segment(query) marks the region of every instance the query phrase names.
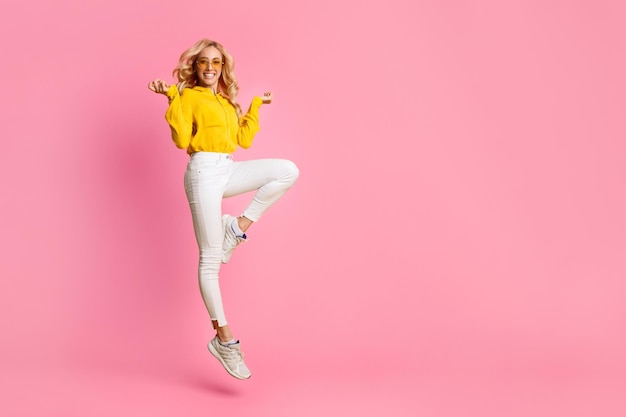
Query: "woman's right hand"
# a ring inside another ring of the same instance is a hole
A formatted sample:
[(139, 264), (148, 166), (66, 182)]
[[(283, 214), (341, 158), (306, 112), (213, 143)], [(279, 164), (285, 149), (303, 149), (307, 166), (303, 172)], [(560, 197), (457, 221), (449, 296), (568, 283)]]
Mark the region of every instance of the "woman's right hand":
[(149, 83), (148, 88), (152, 91), (156, 93), (167, 95), (167, 90), (168, 92), (169, 87), (164, 81), (159, 79), (155, 79)]

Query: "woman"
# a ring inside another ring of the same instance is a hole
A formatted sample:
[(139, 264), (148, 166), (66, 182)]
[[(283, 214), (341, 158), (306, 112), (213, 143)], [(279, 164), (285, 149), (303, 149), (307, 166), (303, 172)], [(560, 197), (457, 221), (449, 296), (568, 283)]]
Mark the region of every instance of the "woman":
[[(149, 83), (150, 90), (167, 96), (169, 104), (165, 117), (169, 124), (174, 144), (181, 149), (186, 149), (190, 157), (185, 174), (184, 183), (192, 215), (195, 234), (199, 248), (199, 280), (201, 292), (217, 335), (208, 344), (209, 349), (231, 375), (241, 380), (252, 376), (244, 361), (239, 341), (234, 339), (225, 316), (219, 285), (218, 275), (221, 264), (228, 262), (234, 249), (247, 239), (246, 231), (296, 182), (300, 171), (292, 161), (277, 159), (269, 159), (235, 162), (231, 156), (238, 146), (248, 148), (259, 130), (258, 113), (261, 105), (272, 103), (272, 92), (254, 98), (245, 116), (237, 102), (238, 85), (233, 71), (234, 65), (233, 59), (220, 43), (203, 38), (182, 54), (173, 74), (179, 81), (177, 85), (168, 86), (164, 81), (157, 79)], [(221, 214), (221, 199), (256, 190), (253, 199), (239, 217)]]

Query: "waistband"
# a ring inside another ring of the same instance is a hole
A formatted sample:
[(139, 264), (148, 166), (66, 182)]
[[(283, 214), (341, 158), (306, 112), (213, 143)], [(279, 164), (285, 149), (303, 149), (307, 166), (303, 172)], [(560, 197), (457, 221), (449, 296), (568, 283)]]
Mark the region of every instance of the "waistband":
[(195, 160), (210, 161), (233, 160), (232, 155), (227, 153), (211, 152), (195, 152), (191, 155), (190, 159)]

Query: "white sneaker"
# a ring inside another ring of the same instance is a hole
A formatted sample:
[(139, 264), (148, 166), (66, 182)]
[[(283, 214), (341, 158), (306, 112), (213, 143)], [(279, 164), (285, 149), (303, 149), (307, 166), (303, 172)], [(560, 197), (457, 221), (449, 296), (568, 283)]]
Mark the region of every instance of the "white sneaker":
[(223, 250), (223, 254), (222, 263), (227, 263), (232, 255), (233, 250), (241, 243), (246, 241), (247, 237), (244, 233), (243, 236), (237, 236), (233, 230), (231, 226), (232, 222), (236, 220), (236, 218), (227, 214), (222, 216), (222, 223), (224, 231)]
[(208, 348), (212, 355), (216, 357), (221, 363), (229, 374), (238, 379), (250, 379), (251, 373), (244, 362), (242, 353), (241, 353), (239, 340), (235, 343), (225, 346), (220, 343), (218, 337), (216, 336), (208, 343)]

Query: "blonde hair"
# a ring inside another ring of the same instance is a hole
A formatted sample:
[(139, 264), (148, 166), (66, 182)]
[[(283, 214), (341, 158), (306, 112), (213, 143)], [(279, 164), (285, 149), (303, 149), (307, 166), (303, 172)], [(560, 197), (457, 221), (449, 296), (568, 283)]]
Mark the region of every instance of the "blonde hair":
[(206, 48), (213, 46), (222, 54), (224, 64), (223, 65), (221, 75), (218, 81), (217, 91), (220, 92), (235, 108), (239, 118), (242, 114), (242, 110), (236, 99), (239, 89), (234, 72), (234, 61), (232, 57), (220, 43), (207, 39), (202, 39), (181, 54), (178, 65), (173, 71), (173, 76), (178, 79), (177, 87), (181, 95), (184, 89), (196, 86), (198, 82), (195, 66), (196, 60), (201, 51)]

